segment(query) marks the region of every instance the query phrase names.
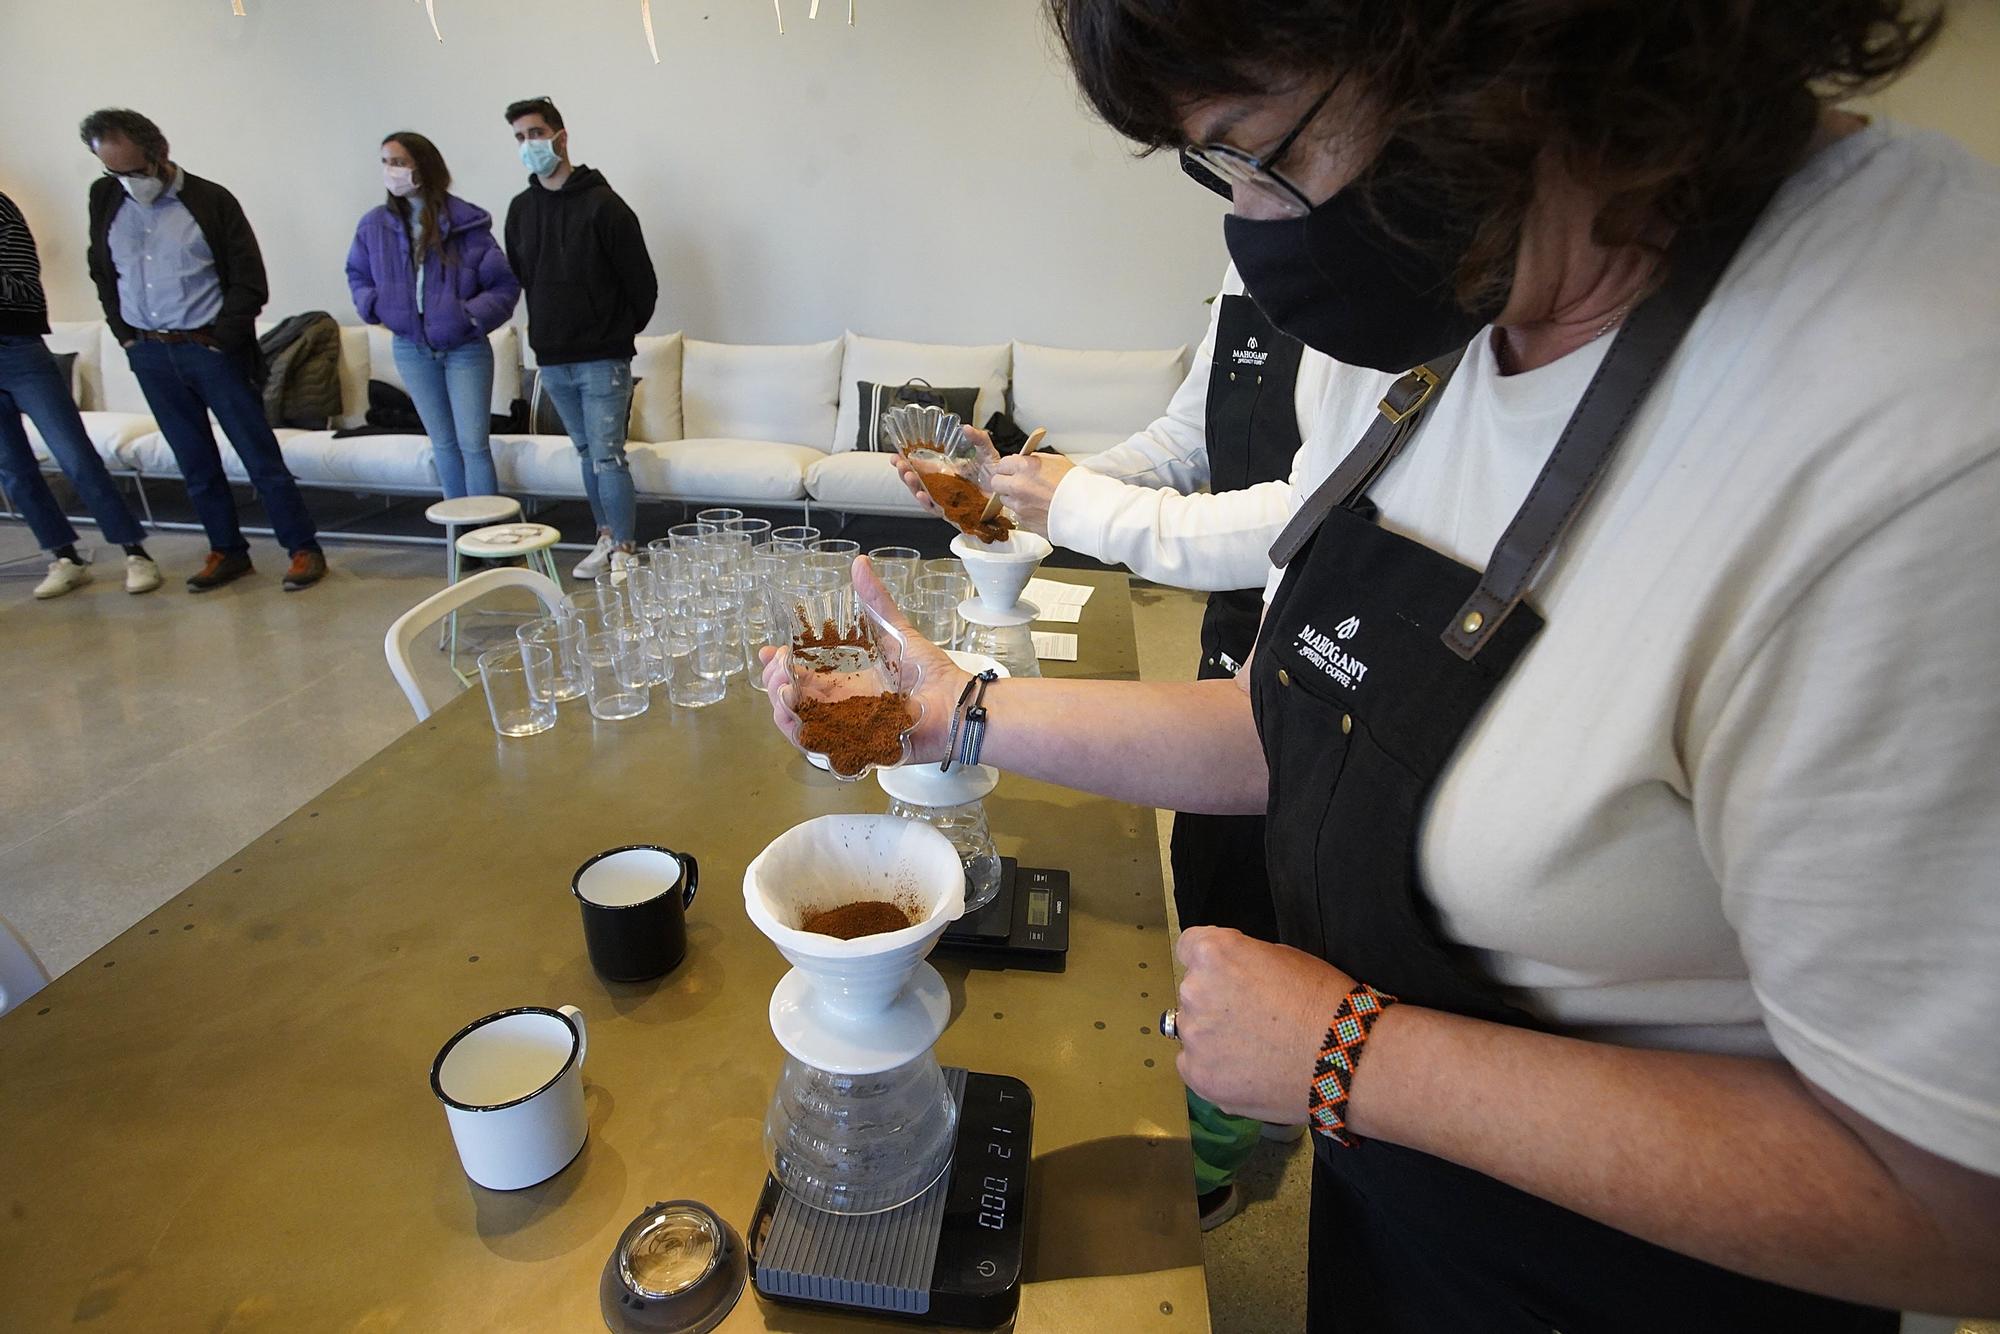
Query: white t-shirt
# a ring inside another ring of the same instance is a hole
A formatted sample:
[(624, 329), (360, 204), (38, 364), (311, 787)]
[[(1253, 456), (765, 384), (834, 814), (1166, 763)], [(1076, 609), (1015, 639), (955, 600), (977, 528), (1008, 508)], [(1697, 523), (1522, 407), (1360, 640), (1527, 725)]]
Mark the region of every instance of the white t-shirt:
[[(1269, 570), (1268, 549), (1293, 510), (1289, 481), (1271, 481), (1219, 494), (1207, 493), (1211, 472), (1206, 433), (1206, 399), (1223, 296), (1243, 294), (1242, 280), (1230, 265), (1188, 374), (1160, 417), (1116, 447), (1078, 460), (1050, 497), (1048, 535), (1053, 543), (1130, 569), (1153, 582), (1205, 591), (1257, 588)], [(1293, 394), (1302, 440), (1336, 363), (1307, 348), (1302, 354)]]
[[(1804, 1075), (1888, 1130), (1957, 1162), (2000, 1175), (2000, 175), (1948, 140), (1876, 124), (1822, 150), (1780, 191), (1638, 415), (1594, 500), (1529, 597), (1548, 622), (1447, 767), (1425, 817), (1419, 862), (1443, 928), (1529, 1009), (1581, 1038), (1685, 1049), (1782, 1056)], [(1372, 492), (1386, 526), (1479, 568), (1526, 494), (1610, 339), (1532, 372), (1503, 378), (1482, 335), (1415, 439)], [(1363, 432), (1390, 377), (1343, 367), (1333, 377), (1293, 485), (1306, 497)]]

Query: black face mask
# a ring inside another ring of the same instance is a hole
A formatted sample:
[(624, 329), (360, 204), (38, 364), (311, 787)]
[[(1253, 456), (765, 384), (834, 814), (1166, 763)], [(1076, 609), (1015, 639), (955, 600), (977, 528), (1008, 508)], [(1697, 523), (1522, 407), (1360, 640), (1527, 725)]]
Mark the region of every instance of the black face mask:
[(1353, 187), (1339, 191), (1302, 218), (1257, 221), (1232, 215), (1223, 220), (1227, 247), (1251, 297), (1273, 325), (1338, 362), (1400, 373), (1465, 345), (1505, 305), (1502, 298), (1487, 309), (1468, 312), (1455, 300), (1452, 263), (1437, 256), (1464, 254), (1473, 227), (1392, 184), (1377, 191), (1387, 227)]

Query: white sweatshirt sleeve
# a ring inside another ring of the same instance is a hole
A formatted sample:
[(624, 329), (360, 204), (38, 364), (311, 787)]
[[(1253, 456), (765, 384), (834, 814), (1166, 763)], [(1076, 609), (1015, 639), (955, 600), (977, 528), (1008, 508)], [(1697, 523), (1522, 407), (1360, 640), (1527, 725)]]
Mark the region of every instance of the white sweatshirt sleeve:
[(1138, 575), (1158, 583), (1204, 591), (1259, 587), (1268, 572), (1267, 549), (1292, 508), (1290, 484), (1276, 481), (1218, 495), (1204, 493), (1211, 476), (1206, 435), (1206, 396), (1223, 297), (1244, 291), (1232, 265), (1212, 306), (1209, 326), (1192, 359), (1190, 371), (1173, 396), (1164, 415), (1118, 446), (1087, 458), (1063, 478), (1050, 502), (1049, 535), (1052, 542), (1109, 563), (1125, 565)]

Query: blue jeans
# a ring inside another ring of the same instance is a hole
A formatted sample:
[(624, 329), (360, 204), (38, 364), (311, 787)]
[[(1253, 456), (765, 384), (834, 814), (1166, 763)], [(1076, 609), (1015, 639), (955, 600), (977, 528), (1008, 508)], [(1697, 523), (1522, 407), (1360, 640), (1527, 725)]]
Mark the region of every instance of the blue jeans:
[(600, 531), (609, 531), (615, 543), (632, 546), (636, 541), (636, 499), (624, 447), (633, 389), (630, 361), (604, 360), (540, 367), (540, 382), (558, 413), (582, 461), (582, 477), (589, 504)]
[(264, 414), (261, 396), (229, 354), (192, 343), (166, 344), (140, 340), (129, 349), (129, 363), (181, 471), (185, 486), (213, 550), (224, 553), (247, 552), (248, 544), (238, 522), (234, 499), (209, 419), (211, 411), (240, 457), (280, 542), (289, 553), (319, 549), (315, 527)]
[(489, 442), (490, 408), (495, 365), (490, 343), (479, 337), (451, 349), (432, 349), (398, 335), (393, 338), (394, 362), (412, 399), (432, 445), (434, 462), (444, 497), (498, 495), (498, 484)]
[(76, 542), (77, 535), (43, 477), (21, 422), (23, 412), (32, 419), (47, 447), (110, 542), (127, 545), (143, 542), (144, 531), (120, 496), (87, 431), (57, 362), (38, 335), (0, 336), (0, 485), (27, 521), (39, 545), (50, 550)]

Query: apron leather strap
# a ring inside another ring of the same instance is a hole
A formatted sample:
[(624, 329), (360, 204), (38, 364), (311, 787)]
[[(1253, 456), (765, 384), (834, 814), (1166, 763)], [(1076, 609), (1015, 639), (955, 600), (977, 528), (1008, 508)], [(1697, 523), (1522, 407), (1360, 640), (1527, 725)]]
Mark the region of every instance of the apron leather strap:
[(1437, 397), (1466, 352), (1462, 348), (1404, 374), (1392, 384), (1378, 406), (1378, 414), (1351, 451), (1293, 515), (1270, 549), (1270, 560), (1277, 569), (1286, 567), (1334, 508), (1363, 493), (1413, 435), (1425, 409)]
[(1633, 310), (1616, 337), (1525, 500), (1496, 545), (1478, 585), (1440, 637), (1460, 659), (1471, 660), (1512, 613), (1551, 554), (1575, 522), (1605, 472), (1613, 451), (1764, 207), (1759, 206), (1734, 224), (1682, 233), (1671, 249), (1671, 264), (1662, 287)]

